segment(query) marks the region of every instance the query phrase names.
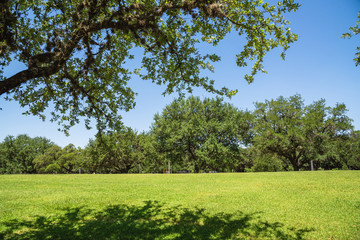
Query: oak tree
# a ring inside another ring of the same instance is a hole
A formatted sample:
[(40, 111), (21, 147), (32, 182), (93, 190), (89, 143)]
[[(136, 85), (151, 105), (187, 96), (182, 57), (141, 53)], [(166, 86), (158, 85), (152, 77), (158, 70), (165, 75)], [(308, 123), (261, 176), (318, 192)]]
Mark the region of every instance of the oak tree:
[(89, 171), (104, 173), (127, 173), (135, 168), (138, 170), (138, 164), (142, 163), (144, 156), (142, 144), (141, 134), (139, 134), (131, 128), (125, 128), (118, 131), (111, 131), (101, 135), (98, 135), (95, 140), (90, 140), (85, 150), (88, 156), (87, 163), (85, 163)]
[(159, 152), (166, 155), (168, 161), (170, 160), (182, 170), (191, 170), (195, 172), (204, 171), (222, 171), (236, 169), (239, 159), (241, 159), (241, 147), (248, 143), (249, 137), (248, 133), (250, 127), (251, 115), (249, 112), (241, 111), (230, 104), (223, 102), (221, 98), (212, 99), (206, 98), (202, 100), (198, 97), (191, 97), (185, 99), (181, 98), (175, 100), (164, 108), (161, 114), (156, 114), (151, 128), (151, 132), (156, 138)]
[(309, 164), (312, 159), (319, 167), (326, 161), (332, 161), (331, 157), (336, 144), (342, 139), (346, 139), (350, 134), (352, 129), (351, 120), (346, 114), (347, 110), (344, 104), (338, 104), (334, 107), (329, 107), (325, 105), (325, 100), (322, 99), (306, 106), (301, 96), (297, 94), (288, 98), (280, 97), (274, 100), (267, 100), (263, 103), (256, 103), (254, 113), (255, 121), (255, 125), (253, 129), (254, 137), (254, 147), (264, 154), (274, 154), (278, 157), (283, 160), (285, 166), (288, 165), (292, 166), (294, 170), (299, 170), (304, 167), (309, 169)]
[[(260, 0), (130, 0), (34, 0), (2, 0), (0, 6), (0, 95), (18, 101), (21, 106), (30, 108), (26, 113), (46, 118), (45, 109), (51, 108), (51, 121), (59, 122), (66, 134), (70, 127), (84, 119), (86, 128), (91, 128), (90, 119), (96, 119), (97, 129), (115, 128), (121, 124), (120, 110), (128, 110), (134, 107), (135, 94), (127, 84), (134, 74), (145, 80), (149, 80), (157, 84), (166, 86), (165, 94), (185, 90), (191, 91), (192, 87), (201, 87), (210, 92), (231, 96), (236, 92), (225, 88), (219, 89), (214, 87), (214, 81), (201, 74), (206, 70), (213, 71), (212, 63), (222, 60), (215, 54), (202, 53), (199, 49), (201, 43), (215, 46), (231, 32), (235, 31), (246, 39), (241, 52), (236, 54), (236, 63), (240, 68), (252, 64), (252, 71), (244, 77), (250, 83), (257, 72), (264, 71), (263, 62), (265, 54), (276, 47), (282, 48), (282, 58), (292, 42), (296, 41), (297, 35), (291, 32), (285, 14), (297, 10), (300, 5), (292, 0), (282, 0), (277, 2)], [(12, 75), (7, 74), (8, 67), (19, 62), (25, 65), (23, 69)], [(134, 49), (142, 49), (142, 56), (134, 53)], [(142, 62), (132, 69), (132, 62), (137, 63)]]
[(34, 159), (39, 155), (45, 152), (49, 148), (54, 145), (50, 140), (43, 137), (38, 137), (32, 138), (27, 135), (23, 135), (13, 136), (7, 136), (0, 144), (0, 173), (36, 173), (36, 169)]

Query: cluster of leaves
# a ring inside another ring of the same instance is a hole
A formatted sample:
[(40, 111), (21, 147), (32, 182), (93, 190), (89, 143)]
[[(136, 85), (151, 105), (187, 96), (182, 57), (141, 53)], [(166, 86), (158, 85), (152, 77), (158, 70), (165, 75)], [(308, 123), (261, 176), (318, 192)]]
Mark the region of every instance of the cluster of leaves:
[[(349, 28), (349, 32), (343, 34), (342, 37), (345, 38), (350, 38), (356, 35), (360, 34), (360, 11), (358, 14), (358, 21), (357, 21), (355, 26)], [(359, 66), (360, 62), (360, 47), (359, 45), (356, 49), (355, 58), (354, 57), (355, 65), (358, 66)]]
[[(297, 41), (297, 35), (290, 31), (289, 22), (283, 17), (286, 13), (296, 11), (300, 5), (292, 0), (284, 0), (277, 2), (258, 0), (243, 0), (239, 1), (225, 0), (149, 0), (145, 1), (131, 0), (118, 1), (112, 0), (64, 0), (28, 1), (4, 0), (0, 5), (0, 95), (6, 94), (8, 100), (13, 99), (30, 109), (25, 113), (39, 116), (45, 120), (44, 112), (49, 106), (53, 109), (51, 113), (51, 120), (59, 123), (66, 134), (70, 127), (84, 119), (86, 127), (90, 128), (92, 119), (96, 120), (98, 130), (117, 129), (121, 126), (121, 117), (119, 111), (133, 109), (135, 94), (127, 84), (134, 73), (142, 79), (166, 86), (165, 94), (184, 90), (191, 91), (195, 87), (201, 87), (210, 92), (231, 96), (236, 92), (225, 88), (215, 89), (214, 81), (200, 74), (206, 70), (213, 71), (212, 63), (221, 60), (216, 54), (204, 54), (198, 49), (201, 43), (215, 46), (233, 30), (246, 37), (243, 50), (236, 57), (236, 63), (241, 68), (253, 63), (252, 72), (244, 77), (248, 82), (252, 82), (256, 73), (263, 70), (262, 62), (266, 53), (277, 47), (283, 48), (282, 57), (292, 42)], [(5, 76), (4, 72), (12, 62), (22, 62), (26, 68), (11, 76)], [(133, 48), (143, 49), (143, 57), (134, 56)], [(131, 70), (131, 61), (137, 64), (141, 59), (141, 64)]]
[(148, 133), (138, 133), (130, 128), (100, 134), (83, 149), (76, 148), (71, 144), (62, 148), (43, 138), (31, 138), (25, 135), (6, 137), (0, 145), (0, 173), (72, 173), (80, 171), (84, 173), (124, 173), (147, 172), (163, 172), (171, 161), (172, 172), (235, 171), (271, 171), (294, 170), (310, 170), (310, 161), (316, 169), (360, 169), (360, 131), (353, 131), (351, 120), (346, 114), (345, 104), (337, 104), (333, 107), (328, 107), (322, 99), (306, 106), (300, 95), (295, 95), (288, 98), (281, 97), (256, 104), (253, 112), (240, 110), (218, 98), (212, 99), (206, 98), (202, 100), (198, 97), (180, 98), (165, 107), (161, 113), (154, 116), (154, 121)]

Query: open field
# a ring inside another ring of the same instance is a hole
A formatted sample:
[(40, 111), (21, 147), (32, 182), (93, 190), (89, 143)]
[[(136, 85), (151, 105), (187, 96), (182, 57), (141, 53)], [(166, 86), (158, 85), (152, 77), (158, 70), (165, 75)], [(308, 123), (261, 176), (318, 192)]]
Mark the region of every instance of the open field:
[(360, 171), (321, 171), (315, 172), (247, 173), (221, 174), (127, 175), (0, 175), (0, 239), (176, 239), (360, 239)]

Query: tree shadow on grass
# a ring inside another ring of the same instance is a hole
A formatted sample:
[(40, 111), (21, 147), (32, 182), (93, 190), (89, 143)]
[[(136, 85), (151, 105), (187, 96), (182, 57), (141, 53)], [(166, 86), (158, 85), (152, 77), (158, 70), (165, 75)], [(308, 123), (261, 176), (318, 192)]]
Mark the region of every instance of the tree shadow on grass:
[(0, 223), (6, 227), (4, 231), (0, 232), (0, 239), (304, 239), (306, 234), (313, 229), (297, 229), (289, 228), (278, 222), (271, 223), (260, 219), (259, 214), (247, 214), (239, 211), (231, 214), (225, 213), (209, 214), (203, 209), (196, 208), (194, 209), (185, 208), (181, 206), (173, 207), (168, 207), (161, 203), (154, 201), (147, 201), (142, 205), (119, 205), (109, 206), (100, 211), (82, 207), (66, 209), (60, 214), (50, 217), (40, 216), (36, 216), (30, 220), (12, 220)]

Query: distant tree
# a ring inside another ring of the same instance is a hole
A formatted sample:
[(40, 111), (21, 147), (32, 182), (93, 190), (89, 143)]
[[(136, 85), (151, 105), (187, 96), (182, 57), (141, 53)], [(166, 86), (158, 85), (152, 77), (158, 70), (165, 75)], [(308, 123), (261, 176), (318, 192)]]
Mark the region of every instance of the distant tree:
[(0, 173), (36, 173), (36, 169), (33, 160), (39, 155), (45, 152), (47, 148), (53, 146), (53, 143), (48, 139), (42, 137), (38, 137), (32, 138), (27, 135), (18, 135), (18, 137), (8, 136), (0, 143)]
[[(210, 92), (231, 96), (236, 93), (225, 88), (215, 89), (213, 80), (203, 76), (202, 71), (207, 70), (213, 71), (212, 63), (221, 60), (218, 55), (199, 52), (199, 43), (209, 44), (214, 47), (231, 32), (235, 31), (246, 39), (243, 50), (236, 54), (236, 64), (241, 68), (253, 63), (252, 72), (244, 77), (250, 83), (257, 72), (265, 72), (262, 64), (266, 53), (277, 47), (283, 48), (282, 57), (292, 42), (297, 41), (297, 35), (292, 33), (285, 15), (298, 9), (300, 5), (292, 0), (273, 1), (247, 0), (232, 1), (226, 0), (159, 0), (138, 1), (134, 0), (119, 1), (111, 0), (57, 0), (35, 1), (25, 0), (19, 1), (2, 0), (0, 4), (0, 94), (18, 101), (20, 105), (29, 107), (28, 113), (45, 118), (44, 110), (53, 105), (52, 120), (61, 123), (65, 132), (84, 117), (86, 127), (91, 128), (90, 119), (96, 118), (98, 130), (120, 127), (121, 120), (118, 111), (134, 108), (134, 93), (127, 83), (134, 73), (142, 79), (166, 86), (165, 94), (183, 90), (191, 91), (192, 87), (202, 87)], [(14, 62), (24, 63), (25, 67), (10, 77), (3, 74), (6, 68)], [(129, 64), (134, 58), (141, 61), (137, 69), (129, 69)], [(135, 55), (133, 48), (143, 49), (143, 56)]]
[(81, 164), (81, 150), (80, 148), (76, 148), (73, 144), (68, 144), (68, 145), (64, 147), (60, 153), (58, 158), (57, 163), (63, 173), (70, 173), (77, 172), (79, 167)]
[(83, 163), (83, 159), (81, 153), (82, 152), (80, 148), (76, 148), (73, 144), (69, 144), (63, 148), (59, 147), (60, 146), (55, 145), (47, 149), (43, 154), (39, 155), (34, 159), (35, 167), (39, 173), (72, 173), (77, 172), (80, 167), (81, 167)]
[(347, 158), (350, 149), (345, 147), (351, 144), (351, 135), (353, 128), (352, 123), (351, 125), (352, 120), (346, 115), (347, 110), (345, 104), (337, 104), (332, 108), (328, 108), (328, 113), (327, 118), (323, 127), (321, 131), (321, 135), (317, 137), (319, 142), (323, 144), (318, 144), (315, 146), (319, 149), (317, 155), (313, 156), (313, 159), (319, 161), (315, 161), (315, 166), (320, 167), (324, 169), (332, 169), (337, 168), (339, 169), (346, 168)]
[(89, 166), (93, 165), (90, 169), (95, 172), (118, 173), (127, 173), (134, 168), (138, 168), (138, 164), (142, 162), (144, 157), (143, 152), (142, 146), (140, 144), (140, 138), (137, 132), (129, 128), (124, 128), (123, 130), (112, 132), (102, 135), (98, 135), (96, 139), (90, 141), (85, 150), (90, 158), (87, 160)]
[(152, 134), (156, 136), (159, 151), (166, 154), (167, 159), (171, 160), (174, 165), (177, 164), (184, 168), (190, 169), (196, 172), (203, 170), (214, 170), (221, 171), (234, 169), (241, 150), (241, 146), (246, 145), (248, 140), (249, 120), (252, 117), (250, 113), (241, 111), (229, 104), (224, 102), (221, 98), (212, 99), (206, 98), (202, 101), (199, 97), (190, 97), (186, 99), (182, 98), (175, 100), (164, 108), (161, 114), (156, 114), (151, 129)]
[(344, 159), (346, 159), (346, 165), (348, 169), (356, 170), (360, 170), (360, 131), (355, 131), (351, 134), (350, 141), (347, 141), (348, 144), (345, 144), (341, 145), (342, 151), (345, 154)]
[[(355, 26), (349, 28), (350, 31), (342, 35), (343, 38), (350, 38), (356, 35), (360, 34), (360, 11), (358, 14), (358, 21), (357, 21)], [(355, 59), (354, 57), (355, 64), (357, 67), (360, 63), (360, 45), (356, 48)]]
[(290, 164), (296, 171), (304, 167), (309, 169), (309, 164), (311, 160), (315, 160), (319, 168), (323, 160), (330, 160), (331, 151), (334, 147), (336, 142), (349, 136), (352, 127), (350, 118), (346, 116), (346, 108), (344, 104), (338, 104), (333, 108), (325, 106), (325, 100), (321, 100), (317, 101), (305, 107), (303, 100), (300, 95), (295, 95), (288, 98), (280, 97), (275, 100), (267, 100), (263, 103), (256, 103), (256, 108), (254, 112), (255, 117), (254, 138), (254, 147), (264, 154), (275, 154), (284, 161), (284, 167)]
[(140, 141), (139, 141), (142, 151), (142, 158), (140, 163), (140, 168), (141, 172), (148, 173), (156, 173), (161, 172), (168, 167), (164, 154), (159, 151), (159, 146), (155, 135), (150, 133), (143, 133), (139, 134)]
[(83, 160), (81, 165), (83, 170), (88, 173), (100, 173), (100, 169), (99, 171), (100, 165), (100, 160), (95, 157), (96, 149), (96, 141), (93, 139), (89, 139), (89, 141), (87, 145), (84, 148), (82, 152), (83, 154)]
[(86, 146), (83, 151), (83, 159), (82, 166), (85, 171), (89, 173), (107, 173), (110, 171), (105, 171), (105, 167), (102, 161), (102, 158), (100, 158), (100, 153), (99, 149), (100, 147), (100, 143), (95, 139), (89, 139), (89, 143)]
[(61, 154), (62, 150), (62, 148), (56, 145), (55, 145), (45, 150), (44, 154), (39, 155), (33, 160), (37, 173), (61, 173), (61, 169), (59, 165), (58, 160)]

